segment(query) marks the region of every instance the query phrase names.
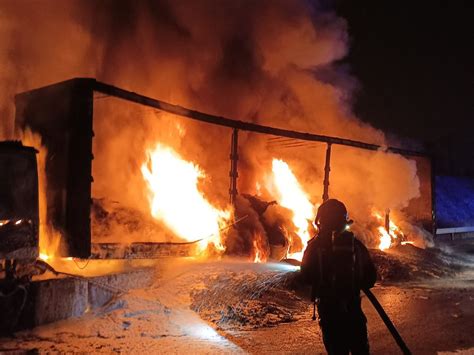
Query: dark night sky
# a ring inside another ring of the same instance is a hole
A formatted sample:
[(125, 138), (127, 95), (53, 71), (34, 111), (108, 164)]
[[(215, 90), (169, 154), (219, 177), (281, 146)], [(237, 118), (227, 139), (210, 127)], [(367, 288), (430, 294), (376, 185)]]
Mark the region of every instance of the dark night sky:
[(359, 117), (386, 131), (399, 135), (425, 141), (458, 140), (458, 137), (473, 144), (473, 134), (469, 127), (474, 125), (470, 122), (474, 117), (473, 82), (473, 42), (474, 2), (464, 1), (395, 1), (335, 0), (338, 14), (348, 21), (350, 40), (350, 54), (344, 61), (350, 64), (352, 73), (360, 81), (360, 89), (357, 95), (355, 109)]

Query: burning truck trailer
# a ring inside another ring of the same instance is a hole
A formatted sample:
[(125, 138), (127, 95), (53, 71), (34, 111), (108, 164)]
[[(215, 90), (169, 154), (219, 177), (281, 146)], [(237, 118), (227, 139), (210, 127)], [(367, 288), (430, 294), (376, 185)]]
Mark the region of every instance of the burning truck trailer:
[[(331, 186), (340, 184), (337, 170), (330, 176), (332, 160), (337, 162), (339, 154), (354, 148), (376, 154), (383, 152), (406, 155), (415, 162), (420, 180), (420, 197), (412, 200), (403, 211), (389, 211), (383, 206), (372, 207), (370, 221), (354, 231), (366, 235), (372, 247), (384, 250), (395, 245), (420, 241), (433, 226), (434, 217), (432, 201), (431, 164), (429, 159), (421, 153), (340, 138), (287, 130), (225, 118), (188, 109), (131, 92), (90, 79), (74, 79), (16, 95), (16, 129), (23, 134), (24, 142), (33, 146), (39, 151), (39, 180), (40, 220), (39, 257), (53, 267), (66, 265), (67, 272), (68, 291), (58, 282), (49, 287), (58, 288), (58, 295), (69, 291), (73, 300), (60, 312), (25, 322), (28, 327), (81, 314), (95, 301), (89, 296), (102, 287), (94, 280), (77, 280), (87, 262), (79, 268), (75, 259), (149, 259), (167, 256), (237, 255), (255, 262), (288, 258), (300, 259), (306, 243), (311, 236), (316, 207), (315, 202), (329, 198)], [(312, 150), (316, 160), (320, 160), (323, 173), (310, 198), (290, 165), (288, 157), (301, 147)], [(242, 154), (242, 143), (269, 152), (269, 172), (250, 182), (245, 172), (254, 157)], [(230, 170), (228, 176), (218, 177), (209, 185), (202, 184), (208, 174), (199, 165), (184, 157), (199, 155), (205, 164), (220, 158)], [(206, 139), (215, 139), (210, 130), (222, 137), (222, 149), (210, 152), (206, 150)], [(199, 134), (205, 143), (197, 147), (185, 140), (193, 134)], [(211, 203), (206, 195), (227, 196), (228, 202), (219, 204)], [(135, 131), (134, 122), (148, 116), (144, 126), (149, 132)], [(228, 193), (222, 188), (224, 179), (229, 187)], [(148, 121), (159, 121), (157, 125), (147, 126)], [(31, 310), (27, 318), (39, 313)], [(42, 303), (37, 301), (33, 307), (40, 308)], [(412, 223), (404, 221), (409, 215)], [(79, 302), (77, 294), (83, 294)], [(224, 160), (228, 155), (230, 162)]]

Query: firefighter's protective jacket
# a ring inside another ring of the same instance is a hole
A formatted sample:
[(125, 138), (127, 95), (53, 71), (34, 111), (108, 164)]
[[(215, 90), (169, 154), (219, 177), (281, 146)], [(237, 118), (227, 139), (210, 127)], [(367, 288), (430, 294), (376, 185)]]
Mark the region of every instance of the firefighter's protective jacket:
[(359, 298), (360, 290), (373, 287), (376, 280), (376, 270), (366, 247), (348, 230), (336, 235), (334, 233), (326, 234), (321, 233), (309, 241), (302, 260), (301, 271), (306, 282), (312, 285), (312, 298), (329, 299), (338, 299)]

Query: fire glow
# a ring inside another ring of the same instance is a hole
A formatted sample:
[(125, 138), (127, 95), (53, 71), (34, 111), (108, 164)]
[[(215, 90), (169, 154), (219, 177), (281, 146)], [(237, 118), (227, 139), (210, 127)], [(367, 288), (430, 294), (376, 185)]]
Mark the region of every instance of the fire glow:
[(205, 174), (198, 165), (183, 159), (177, 152), (170, 148), (158, 143), (155, 147), (147, 152), (147, 160), (141, 167), (142, 174), (148, 185), (151, 213), (154, 218), (161, 221), (179, 237), (190, 242), (200, 240), (199, 247), (202, 252), (211, 242), (217, 250), (223, 251), (224, 247), (221, 242), (220, 229), (230, 218), (230, 212), (217, 209), (206, 199), (198, 187), (199, 180), (205, 178)]
[(388, 225), (386, 226), (378, 226), (377, 230), (379, 234), (379, 239), (380, 241), (378, 247), (382, 251), (399, 244), (404, 245), (410, 244), (414, 246), (414, 242), (405, 240), (405, 235), (393, 220), (389, 220), (385, 221), (385, 219), (380, 212), (374, 210), (371, 215), (376, 218), (379, 223), (384, 222)]
[(42, 143), (42, 138), (28, 129), (23, 132), (21, 138), (24, 144), (32, 146), (38, 150), (37, 159), (38, 183), (39, 223), (39, 258), (45, 261), (50, 260), (55, 257), (59, 257), (61, 240), (61, 234), (48, 223), (47, 187), (46, 171), (45, 170), (48, 151), (46, 147)]
[(303, 244), (303, 250), (293, 253), (288, 257), (301, 260), (303, 253), (308, 241), (311, 237), (308, 228), (310, 222), (314, 219), (315, 213), (314, 214), (315, 208), (311, 202), (287, 163), (279, 159), (273, 159), (272, 163), (273, 183), (276, 189), (277, 200), (280, 205), (289, 209), (293, 212), (293, 222), (297, 229), (297, 233)]
[[(158, 142), (146, 152), (146, 159), (140, 168), (148, 193), (150, 213), (156, 219), (162, 222), (177, 236), (189, 242), (197, 241), (198, 251), (201, 255), (209, 246), (220, 253), (226, 251), (222, 238), (222, 229), (231, 220), (231, 211), (219, 209), (209, 202), (199, 188), (199, 182), (207, 176), (197, 164), (183, 159), (178, 152)], [(293, 213), (292, 222), (302, 243), (302, 249), (287, 254), (288, 258), (301, 260), (308, 241), (311, 237), (309, 227), (314, 218), (318, 205), (312, 204), (307, 193), (288, 164), (284, 160), (273, 158), (270, 177), (263, 186), (257, 182), (259, 196), (264, 187), (278, 203)], [(40, 259), (50, 262), (59, 258), (60, 234), (46, 224), (46, 185), (43, 160), (47, 152), (40, 143), (35, 142), (40, 152), (39, 157), (40, 221)], [(384, 226), (385, 218), (381, 212), (373, 210), (372, 215), (379, 224), (377, 231), (379, 235), (378, 249), (384, 250), (399, 244), (405, 245), (414, 243), (406, 240), (404, 234), (393, 221), (389, 221), (389, 230)], [(254, 237), (252, 261), (258, 263), (267, 261), (268, 253)], [(292, 244), (291, 238), (287, 243)]]
[(260, 249), (256, 240), (254, 238), (253, 245), (255, 255), (253, 261), (255, 263), (261, 263), (266, 261), (266, 258), (263, 257), (263, 253), (261, 249)]
[(392, 236), (386, 231), (385, 227), (381, 226), (380, 225), (377, 229), (380, 234), (380, 242), (378, 248), (381, 250), (385, 250), (389, 248), (392, 244)]
[[(99, 79), (105, 82), (122, 83), (130, 90), (150, 92), (159, 100), (169, 100), (190, 109), (182, 109), (183, 113), (197, 109), (224, 117), (234, 117), (267, 126), (366, 141), (385, 147), (387, 142), (383, 132), (360, 122), (350, 108), (351, 86), (343, 85), (354, 80), (344, 75), (340, 80), (324, 80), (342, 75), (336, 64), (348, 53), (346, 22), (333, 15), (322, 21), (314, 21), (306, 1), (284, 2), (242, 2), (238, 12), (230, 0), (207, 12), (209, 4), (201, 1), (194, 11), (189, 11), (177, 2), (169, 2), (171, 21), (163, 21), (162, 14), (156, 15), (150, 2), (134, 2), (127, 14), (127, 21), (100, 21), (102, 12), (84, 2), (65, 5), (60, 11), (48, 11), (58, 17), (56, 21), (78, 36), (57, 36), (57, 26), (51, 26), (48, 17), (43, 16), (45, 3), (28, 12), (8, 10), (8, 26), (0, 27), (4, 38), (20, 38), (14, 41), (4, 41), (5, 64), (4, 97), (10, 97), (36, 83), (48, 82), (57, 77), (73, 77), (80, 73), (100, 73)], [(94, 100), (94, 150), (92, 197), (117, 202), (122, 210), (143, 212), (143, 206), (174, 234), (188, 241), (203, 239), (202, 248), (210, 242), (221, 250), (227, 245), (241, 243), (233, 251), (252, 257), (252, 241), (220, 239), (222, 226), (230, 219), (231, 212), (225, 211), (226, 192), (223, 188), (228, 180), (227, 145), (230, 131), (190, 124), (185, 120), (173, 125), (174, 116), (133, 105), (126, 109), (111, 97), (98, 95)], [(298, 181), (292, 171), (311, 172), (318, 179), (323, 167), (322, 156), (306, 149), (310, 143), (274, 136), (244, 135), (240, 137), (239, 154), (239, 193), (252, 193), (254, 181), (267, 174), (273, 177), (271, 196), (266, 195), (266, 181), (256, 185), (256, 194), (262, 199), (275, 200), (294, 214), (282, 217), (281, 229), (293, 230), (284, 237), (299, 259), (313, 229), (307, 223), (313, 220), (321, 192), (304, 180)], [(346, 148), (335, 149), (331, 165), (336, 180), (331, 186), (331, 195), (351, 197), (351, 210), (366, 211), (367, 206), (404, 206), (421, 194), (416, 161), (387, 151), (342, 153)], [(61, 238), (70, 239), (68, 234), (53, 234), (45, 216), (45, 198), (40, 195), (40, 253), (49, 257), (55, 256)], [(197, 183), (206, 177), (195, 161), (185, 161), (178, 155), (190, 152), (190, 147), (197, 147), (196, 152), (213, 155), (206, 162), (206, 169), (220, 188), (210, 199), (199, 191)], [(392, 243), (389, 231), (372, 233), (385, 222), (376, 224), (368, 212), (356, 220), (357, 226), (368, 226), (359, 235), (375, 247), (379, 244), (379, 236), (388, 240), (379, 248), (388, 248)], [(34, 45), (48, 38), (55, 38), (56, 44), (43, 53), (50, 58), (28, 73), (29, 80), (24, 80), (18, 69), (26, 68), (42, 46)], [(163, 242), (161, 233), (146, 233), (133, 229), (133, 237), (126, 233), (111, 233), (106, 237), (122, 244), (133, 242), (137, 234), (151, 242)], [(279, 146), (298, 157), (297, 167), (276, 158)], [(160, 149), (145, 144), (159, 142), (186, 149), (170, 152), (162, 144)], [(157, 39), (175, 39), (167, 41), (170, 50), (155, 50)], [(160, 158), (176, 167), (178, 173), (162, 170)], [(109, 37), (123, 30), (128, 34), (118, 43)], [(327, 68), (327, 75), (314, 75), (314, 68)], [(216, 11), (221, 21), (209, 21), (208, 14)], [(105, 13), (111, 13), (116, 5), (111, 2), (104, 6)], [(62, 58), (67, 55), (59, 73), (55, 58)], [(252, 29), (241, 38), (243, 23)], [(104, 66), (128, 70), (102, 70)], [(211, 31), (204, 30), (203, 24), (211, 24)], [(14, 127), (12, 120), (3, 127)], [(196, 55), (195, 47), (205, 55)], [(403, 222), (404, 231), (412, 234)], [(94, 243), (101, 242), (96, 233)], [(146, 153), (147, 159), (136, 160)], [(262, 251), (269, 246), (261, 243)]]

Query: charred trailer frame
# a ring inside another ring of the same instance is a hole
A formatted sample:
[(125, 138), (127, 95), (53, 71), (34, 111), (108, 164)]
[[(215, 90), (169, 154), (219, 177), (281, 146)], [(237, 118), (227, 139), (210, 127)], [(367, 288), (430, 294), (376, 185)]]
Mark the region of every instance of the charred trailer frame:
[[(237, 194), (238, 163), (238, 131), (245, 131), (303, 141), (323, 143), (327, 145), (323, 191), (323, 201), (330, 197), (329, 179), (331, 152), (331, 145), (340, 145), (374, 151), (381, 150), (403, 155), (417, 161), (422, 167), (423, 174), (432, 174), (431, 167), (432, 163), (427, 154), (423, 152), (412, 151), (395, 147), (382, 147), (378, 145), (342, 138), (281, 129), (204, 113), (168, 103), (103, 83), (90, 78), (77, 78), (19, 94), (15, 97), (16, 107), (16, 129), (21, 130), (28, 128), (42, 136), (42, 142), (48, 150), (48, 156), (45, 167), (48, 184), (48, 221), (54, 228), (60, 231), (68, 248), (67, 256), (86, 258), (91, 255), (91, 236), (90, 215), (91, 211), (92, 155), (94, 92), (98, 92), (108, 97), (113, 97), (205, 123), (214, 124), (232, 129), (230, 158), (231, 162), (229, 195), (232, 203)], [(414, 211), (423, 209), (421, 219), (426, 230), (431, 230), (434, 224), (435, 218), (432, 200), (431, 177), (428, 184), (424, 184), (422, 188), (429, 198), (429, 202), (415, 203), (413, 207)]]

